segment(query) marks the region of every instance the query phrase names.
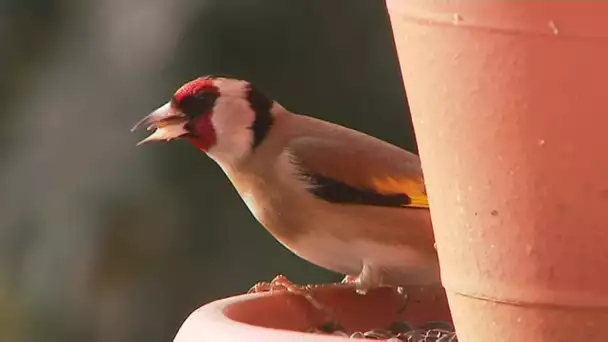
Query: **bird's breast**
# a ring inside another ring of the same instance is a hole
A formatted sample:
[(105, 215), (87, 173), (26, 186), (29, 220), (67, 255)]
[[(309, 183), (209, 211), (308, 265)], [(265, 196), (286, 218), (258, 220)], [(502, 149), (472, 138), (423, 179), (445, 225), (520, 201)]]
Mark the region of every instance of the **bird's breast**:
[(423, 284), (436, 282), (438, 275), (437, 260), (431, 255), (423, 254), (412, 246), (391, 244), (387, 244), (364, 237), (360, 237), (347, 240), (341, 239), (328, 233), (318, 233), (303, 236), (289, 247), (294, 253), (310, 262), (339, 273), (356, 276), (360, 273), (364, 264), (368, 265), (381, 271), (385, 280), (389, 284), (413, 284), (418, 283)]
[(260, 222), (262, 222), (263, 215), (263, 211), (262, 208), (251, 191), (245, 191), (240, 195), (243, 200), (245, 204), (254, 217)]

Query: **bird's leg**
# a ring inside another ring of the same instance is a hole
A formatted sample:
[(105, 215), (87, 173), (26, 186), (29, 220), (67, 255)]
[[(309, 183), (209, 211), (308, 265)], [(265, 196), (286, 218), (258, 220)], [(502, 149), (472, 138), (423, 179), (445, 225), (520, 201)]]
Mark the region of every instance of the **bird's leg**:
[(320, 303), (311, 295), (310, 291), (311, 285), (297, 285), (293, 283), (284, 276), (279, 274), (269, 283), (267, 282), (260, 282), (254, 285), (248, 292), (249, 293), (271, 292), (278, 291), (286, 291), (293, 294), (302, 296), (308, 300), (316, 309), (325, 311), (325, 307)]
[(346, 275), (340, 283), (347, 284), (351, 284), (355, 285), (355, 289), (357, 293), (361, 295), (365, 295), (371, 289), (382, 286), (382, 273), (377, 269), (372, 267), (368, 264), (364, 264), (359, 276)]
[(355, 284), (357, 277), (355, 276), (349, 275), (345, 275), (345, 276), (341, 282), (341, 284)]
[(271, 292), (275, 290), (282, 290), (287, 287), (284, 285), (293, 284), (284, 275), (279, 274), (270, 282), (259, 282), (249, 289), (248, 292), (249, 293)]
[(340, 326), (338, 320), (336, 319), (334, 311), (322, 304), (314, 298), (310, 291), (311, 289), (321, 285), (297, 285), (288, 280), (285, 276), (279, 274), (270, 283), (266, 282), (260, 282), (254, 285), (248, 292), (249, 293), (271, 292), (278, 291), (286, 291), (290, 293), (304, 297), (309, 303), (324, 315), (327, 322), (326, 324)]
[[(361, 272), (359, 276), (346, 275), (341, 283), (348, 284), (354, 284), (356, 292), (361, 295), (365, 295), (371, 289), (383, 286), (382, 281), (383, 276), (381, 271), (372, 267), (368, 264), (364, 264)], [(399, 286), (393, 287), (398, 294), (402, 296), (404, 300), (404, 304), (398, 311), (399, 314), (407, 307), (408, 299), (409, 298), (403, 287)]]

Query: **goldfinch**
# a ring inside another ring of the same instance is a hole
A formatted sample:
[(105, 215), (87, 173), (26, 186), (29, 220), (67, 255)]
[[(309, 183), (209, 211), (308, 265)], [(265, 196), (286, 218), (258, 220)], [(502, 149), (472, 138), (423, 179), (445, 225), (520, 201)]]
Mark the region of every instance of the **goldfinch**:
[(154, 132), (139, 143), (177, 139), (188, 141), (215, 161), (225, 173), (255, 218), (284, 246), (300, 257), (321, 267), (346, 275), (346, 281), (354, 284), (358, 293), (364, 294), (369, 290), (379, 286), (426, 285), (440, 284), (439, 267), (420, 160), (415, 154), (363, 133), (329, 122), (291, 112), (275, 101), (269, 99), (248, 81), (229, 78), (208, 76), (188, 82), (176, 91), (171, 100), (141, 120), (132, 130), (145, 125)]

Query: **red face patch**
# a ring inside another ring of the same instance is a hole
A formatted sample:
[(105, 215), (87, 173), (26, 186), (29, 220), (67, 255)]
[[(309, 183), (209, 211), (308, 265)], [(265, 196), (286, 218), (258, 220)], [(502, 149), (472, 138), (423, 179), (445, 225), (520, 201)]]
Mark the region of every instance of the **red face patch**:
[(186, 99), (199, 94), (209, 92), (219, 96), (219, 89), (215, 85), (213, 79), (205, 78), (199, 78), (185, 84), (177, 90), (174, 96), (174, 100), (178, 103), (182, 103)]
[(205, 118), (197, 120), (192, 124), (190, 126), (191, 134), (185, 136), (184, 139), (195, 145), (199, 150), (206, 153), (209, 149), (215, 145), (216, 141), (216, 135), (215, 130), (211, 121), (210, 116), (206, 116)]
[(173, 106), (186, 115), (189, 119), (188, 123), (186, 126), (190, 133), (183, 138), (192, 143), (206, 153), (216, 142), (216, 134), (211, 119), (216, 99), (219, 97), (219, 91), (212, 78), (199, 78), (184, 85), (178, 89), (173, 97)]

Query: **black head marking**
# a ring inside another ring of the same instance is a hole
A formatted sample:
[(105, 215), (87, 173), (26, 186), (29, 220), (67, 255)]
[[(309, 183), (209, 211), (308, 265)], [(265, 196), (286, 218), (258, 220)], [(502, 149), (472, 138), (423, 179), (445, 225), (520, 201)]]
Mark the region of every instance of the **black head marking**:
[(201, 115), (211, 112), (219, 95), (213, 92), (201, 92), (203, 93), (196, 94), (186, 97), (180, 102), (175, 101), (175, 98), (173, 98), (173, 102), (180, 111), (185, 114), (190, 118), (195, 118)]
[(172, 106), (176, 107), (190, 118), (194, 118), (211, 112), (219, 95), (219, 90), (215, 85), (211, 79), (204, 78), (200, 78), (185, 85), (176, 92), (172, 99)]
[(274, 120), (271, 111), (273, 101), (269, 99), (262, 93), (254, 87), (250, 85), (247, 96), (247, 98), (255, 115), (254, 122), (250, 128), (253, 132), (254, 136), (252, 149), (255, 149), (262, 143), (268, 134), (273, 124)]

